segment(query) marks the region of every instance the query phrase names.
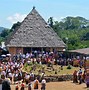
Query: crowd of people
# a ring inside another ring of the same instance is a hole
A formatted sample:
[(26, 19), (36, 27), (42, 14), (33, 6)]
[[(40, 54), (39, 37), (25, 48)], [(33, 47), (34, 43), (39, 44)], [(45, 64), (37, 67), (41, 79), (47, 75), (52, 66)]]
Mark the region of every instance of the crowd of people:
[[(8, 54), (5, 56), (4, 54), (3, 60), (0, 61), (0, 80), (1, 82), (0, 83), (2, 83), (2, 81), (7, 79), (8, 78), (10, 82), (10, 84), (17, 84), (17, 85), (21, 83), (22, 83), (21, 85), (21, 90), (25, 90), (22, 88), (24, 88), (24, 84), (22, 84), (24, 83), (29, 86), (28, 90), (32, 90), (29, 88), (32, 88), (31, 85), (32, 87), (31, 83), (34, 82), (34, 90), (35, 90), (36, 87), (36, 90), (37, 90), (38, 86), (37, 81), (38, 77), (36, 77), (34, 73), (31, 71), (29, 73), (25, 72), (22, 71), (23, 65), (26, 63), (30, 64), (31, 63), (35, 64), (36, 63), (40, 63), (41, 65), (41, 60), (40, 62), (41, 58), (38, 62), (35, 56), (35, 53), (33, 57), (33, 54), (27, 54), (29, 53), (25, 54), (27, 55), (19, 53), (16, 55), (10, 56), (12, 55)], [(46, 81), (43, 77), (42, 80), (41, 87), (42, 85), (41, 90), (45, 90)], [(16, 90), (18, 90), (17, 87)]]
[[(23, 54), (20, 52), (18, 52), (18, 54), (11, 56), (13, 55), (8, 54), (5, 56), (4, 56), (3, 60), (0, 61), (0, 79), (1, 81), (7, 79), (5, 78), (9, 78), (10, 79), (10, 83), (13, 84), (15, 84), (22, 83), (21, 86), (21, 90), (24, 90), (24, 85), (23, 83), (25, 82), (27, 86), (28, 84), (28, 90), (33, 90), (31, 89), (32, 87), (32, 82), (34, 82), (34, 90), (38, 90), (39, 81), (33, 72), (31, 70), (29, 73), (25, 72), (22, 71), (22, 69), (25, 63), (31, 64), (29, 63), (36, 64), (34, 63), (41, 64), (46, 64), (48, 65), (53, 64), (51, 65), (55, 64), (63, 66), (66, 65), (70, 64), (73, 65), (73, 59), (69, 59), (63, 58), (63, 55), (61, 53), (57, 52), (47, 52), (43, 51), (43, 52), (38, 51), (34, 51), (34, 52)], [(46, 81), (43, 77), (41, 84), (42, 88), (41, 86), (41, 90), (45, 90), (46, 82)], [(77, 82), (76, 75), (77, 75), (76, 70), (73, 75), (74, 77), (74, 82)], [(18, 90), (18, 86), (17, 87), (16, 85), (16, 90)], [(80, 79), (82, 78), (80, 76), (79, 79), (81, 81)], [(80, 64), (83, 65), (83, 63)]]

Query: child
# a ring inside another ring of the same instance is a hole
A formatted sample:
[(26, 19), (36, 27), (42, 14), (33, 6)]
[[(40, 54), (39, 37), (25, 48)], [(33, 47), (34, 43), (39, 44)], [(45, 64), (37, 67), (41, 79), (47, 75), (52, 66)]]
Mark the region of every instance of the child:
[(24, 85), (23, 80), (21, 86), (20, 90), (25, 90), (25, 83)]
[(32, 90), (32, 84), (30, 80), (29, 81), (28, 86), (28, 90)]
[(15, 90), (19, 90), (18, 84), (17, 86), (16, 84)]

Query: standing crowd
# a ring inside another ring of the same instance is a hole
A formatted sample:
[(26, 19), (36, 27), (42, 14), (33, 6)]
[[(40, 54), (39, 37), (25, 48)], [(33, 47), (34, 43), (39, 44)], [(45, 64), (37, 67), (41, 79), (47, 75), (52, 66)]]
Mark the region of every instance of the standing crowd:
[[(25, 84), (28, 85), (28, 90), (32, 90), (32, 84), (34, 81), (34, 90), (38, 90), (39, 82), (38, 77), (36, 77), (36, 76), (31, 70), (29, 73), (25, 72), (24, 73), (22, 69), (25, 63), (31, 64), (29, 63), (36, 64), (34, 63), (41, 64), (47, 64), (49, 66), (54, 64), (54, 65), (58, 64), (56, 65), (60, 65), (62, 66), (70, 64), (73, 65), (73, 59), (69, 59), (69, 58), (67, 59), (63, 58), (62, 54), (61, 54), (58, 52), (44, 52), (34, 51), (34, 52), (23, 54), (22, 54), (19, 52), (18, 54), (11, 56), (13, 55), (7, 54), (5, 58), (4, 56), (4, 59), (0, 61), (0, 82), (1, 82), (7, 79), (8, 78), (10, 82), (10, 84), (16, 84), (17, 86), (16, 85), (16, 90), (18, 90), (19, 87), (18, 86), (19, 83), (21, 83), (21, 89), (19, 90), (24, 90)], [(44, 76), (41, 81), (41, 90), (45, 90), (46, 84), (46, 79), (45, 81)], [(76, 70), (73, 75), (74, 76), (74, 82), (76, 81), (77, 83), (77, 80), (75, 78), (77, 78), (76, 75)], [(80, 71), (82, 71), (81, 69)], [(80, 78), (81, 80), (81, 77)]]

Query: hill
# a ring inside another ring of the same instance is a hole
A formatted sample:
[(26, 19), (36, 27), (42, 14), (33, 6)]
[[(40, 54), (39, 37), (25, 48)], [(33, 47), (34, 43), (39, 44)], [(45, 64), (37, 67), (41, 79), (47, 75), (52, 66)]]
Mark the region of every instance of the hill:
[(4, 27), (0, 27), (0, 34), (5, 28)]

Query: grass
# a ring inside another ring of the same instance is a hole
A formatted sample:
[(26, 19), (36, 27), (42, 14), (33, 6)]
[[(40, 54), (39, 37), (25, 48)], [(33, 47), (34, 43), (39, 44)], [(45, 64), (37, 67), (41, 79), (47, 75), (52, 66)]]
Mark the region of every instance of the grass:
[[(31, 69), (34, 67), (34, 65), (32, 64), (31, 65), (25, 64), (23, 68), (23, 71), (29, 72), (32, 71), (33, 73), (38, 74), (38, 71), (43, 69), (42, 68), (44, 68), (44, 71), (45, 71), (45, 75), (49, 76), (49, 75), (63, 75), (63, 74), (73, 74), (74, 70), (79, 70), (79, 67), (73, 67), (73, 66), (71, 66), (71, 69), (67, 69), (68, 66), (63, 66), (63, 70), (61, 70), (61, 66), (58, 65), (53, 65), (53, 69), (49, 67), (47, 67), (47, 65), (39, 65), (39, 64), (35, 64), (35, 69), (34, 70)], [(57, 74), (55, 74), (55, 71), (57, 72)], [(55, 69), (53, 70), (53, 69)], [(41, 73), (40, 74), (41, 74)]]

